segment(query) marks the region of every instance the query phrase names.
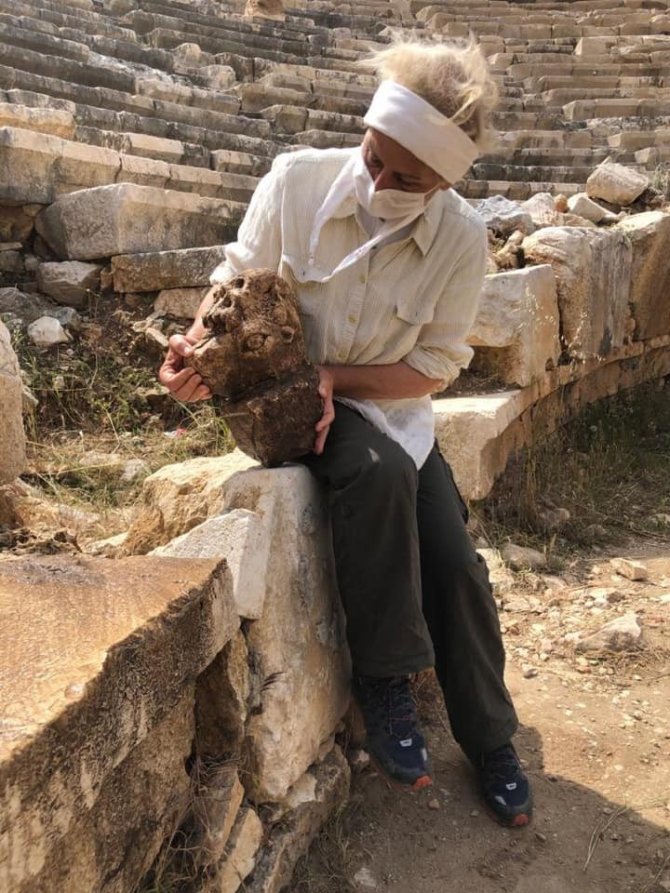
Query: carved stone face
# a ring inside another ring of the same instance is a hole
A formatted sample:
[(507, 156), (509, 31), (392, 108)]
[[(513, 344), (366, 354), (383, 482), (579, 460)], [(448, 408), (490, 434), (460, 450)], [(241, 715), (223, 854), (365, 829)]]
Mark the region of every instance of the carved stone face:
[(209, 331), (204, 344), (195, 351), (199, 355), (194, 364), (214, 392), (230, 399), (235, 399), (251, 388), (266, 380), (269, 384), (287, 373), (304, 367), (307, 362), (296, 298), (289, 284), (276, 274), (268, 270), (251, 270), (244, 272), (220, 287), (212, 307), (203, 317), (203, 323)]

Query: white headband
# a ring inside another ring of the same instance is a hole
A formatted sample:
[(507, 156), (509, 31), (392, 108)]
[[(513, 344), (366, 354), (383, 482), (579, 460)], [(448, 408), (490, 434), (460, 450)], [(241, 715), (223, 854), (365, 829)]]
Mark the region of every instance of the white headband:
[(479, 154), (478, 148), (460, 127), (415, 93), (398, 83), (390, 80), (384, 80), (376, 91), (364, 120), (366, 125), (380, 131), (396, 141), (440, 175), (448, 184), (454, 184), (462, 178)]

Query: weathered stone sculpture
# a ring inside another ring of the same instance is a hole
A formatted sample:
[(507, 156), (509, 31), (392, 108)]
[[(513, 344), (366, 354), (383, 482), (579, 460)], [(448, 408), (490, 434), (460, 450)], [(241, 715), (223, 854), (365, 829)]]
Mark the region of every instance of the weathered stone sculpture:
[(214, 394), (223, 399), (218, 404), (239, 447), (266, 466), (276, 465), (309, 452), (315, 441), (315, 426), (323, 412), (322, 401), (318, 393), (319, 373), (307, 360), (296, 296), (288, 283), (271, 270), (248, 270), (219, 287), (214, 304), (203, 318), (207, 333), (196, 347), (191, 363)]

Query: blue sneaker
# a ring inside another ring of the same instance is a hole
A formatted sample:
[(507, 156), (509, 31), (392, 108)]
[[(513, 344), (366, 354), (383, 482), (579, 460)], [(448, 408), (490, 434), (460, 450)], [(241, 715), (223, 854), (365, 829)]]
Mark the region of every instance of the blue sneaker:
[(388, 780), (410, 790), (418, 790), (432, 784), (425, 740), (420, 730), (408, 677), (379, 678), (364, 676), (354, 677), (354, 693), (362, 713), (367, 733), (366, 747), (373, 761)]
[(486, 804), (500, 823), (510, 827), (520, 827), (528, 824), (531, 818), (533, 809), (532, 794), (530, 783), (522, 768), (515, 750), (511, 744), (507, 744), (481, 757), (475, 764)]

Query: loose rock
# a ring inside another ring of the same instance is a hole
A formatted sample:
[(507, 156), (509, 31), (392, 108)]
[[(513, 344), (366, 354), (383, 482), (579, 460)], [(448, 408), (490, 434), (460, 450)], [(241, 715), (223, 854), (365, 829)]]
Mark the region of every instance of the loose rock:
[(645, 565), (640, 562), (619, 558), (611, 559), (611, 565), (617, 574), (623, 576), (632, 581), (644, 581), (648, 579), (648, 571)]
[(597, 631), (578, 642), (576, 648), (577, 652), (624, 652), (640, 650), (642, 646), (642, 629), (635, 613), (630, 612), (610, 622)]
[(628, 205), (635, 201), (650, 185), (649, 178), (643, 174), (607, 160), (598, 166), (587, 180), (586, 189), (588, 197), (595, 199), (599, 198), (616, 205)]
[(43, 316), (28, 326), (28, 336), (33, 343), (38, 347), (43, 348), (48, 348), (61, 343), (67, 343), (70, 339), (59, 321), (50, 316)]
[(534, 570), (542, 570), (546, 569), (547, 564), (545, 555), (537, 550), (530, 548), (521, 546), (511, 543), (507, 543), (502, 547), (501, 552), (502, 558), (512, 569), (517, 570), (529, 569)]
[(40, 264), (37, 270), (37, 283), (40, 291), (62, 304), (81, 309), (86, 306), (90, 292), (99, 290), (101, 265), (72, 261), (64, 262), (48, 262)]

